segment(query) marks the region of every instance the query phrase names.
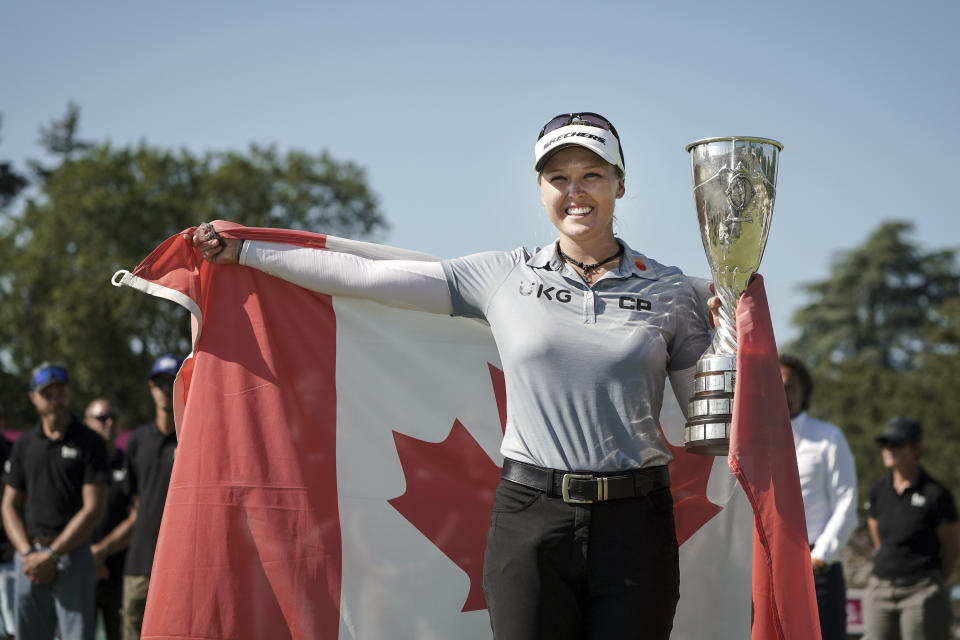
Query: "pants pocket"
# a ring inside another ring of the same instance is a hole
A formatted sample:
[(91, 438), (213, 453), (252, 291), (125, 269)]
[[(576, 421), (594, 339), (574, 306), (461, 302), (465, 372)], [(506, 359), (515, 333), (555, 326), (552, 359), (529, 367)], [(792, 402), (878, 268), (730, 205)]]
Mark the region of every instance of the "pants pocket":
[(493, 513), (518, 513), (524, 511), (544, 496), (541, 491), (506, 480), (501, 480), (496, 489), (493, 507)]

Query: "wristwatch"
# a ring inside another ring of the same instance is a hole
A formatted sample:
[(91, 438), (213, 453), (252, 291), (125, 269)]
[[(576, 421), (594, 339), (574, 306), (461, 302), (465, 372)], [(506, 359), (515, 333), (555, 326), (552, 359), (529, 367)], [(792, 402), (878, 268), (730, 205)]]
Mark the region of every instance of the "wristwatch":
[(59, 561), (60, 555), (59, 553), (52, 549), (49, 549), (49, 556), (54, 562), (55, 563)]

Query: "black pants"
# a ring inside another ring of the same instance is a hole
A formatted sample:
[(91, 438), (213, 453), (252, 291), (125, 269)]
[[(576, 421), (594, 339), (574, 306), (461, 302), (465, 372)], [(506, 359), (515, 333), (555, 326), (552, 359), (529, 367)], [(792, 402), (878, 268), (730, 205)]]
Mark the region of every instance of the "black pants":
[(496, 492), (484, 563), (484, 589), (495, 640), (550, 640), (668, 639), (679, 595), (679, 561), (673, 514), (673, 503), (669, 488), (658, 489), (643, 497), (575, 505), (513, 482), (501, 480)]
[(122, 575), (121, 574), (112, 579), (98, 581), (96, 589), (96, 606), (102, 617), (107, 640), (121, 640)]
[(841, 563), (833, 563), (825, 573), (814, 577), (815, 588), (819, 617), (822, 640), (845, 640), (847, 636), (846, 629), (846, 594), (844, 576)]

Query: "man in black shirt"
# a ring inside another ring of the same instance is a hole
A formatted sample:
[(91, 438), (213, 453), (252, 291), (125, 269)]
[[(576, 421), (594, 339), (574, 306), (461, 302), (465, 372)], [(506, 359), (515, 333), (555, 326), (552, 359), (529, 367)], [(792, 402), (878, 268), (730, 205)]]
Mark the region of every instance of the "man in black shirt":
[(155, 422), (137, 427), (127, 444), (131, 493), (134, 497), (136, 517), (131, 544), (127, 555), (123, 591), (123, 614), (124, 640), (139, 640), (153, 560), (164, 506), (171, 475), (177, 441), (174, 423), (172, 390), (174, 378), (182, 362), (177, 356), (167, 355), (156, 359), (147, 383), (155, 406)]
[(883, 463), (892, 473), (876, 481), (869, 492), (868, 525), (876, 554), (865, 597), (866, 637), (887, 640), (944, 640), (948, 639), (952, 616), (951, 604), (944, 584), (954, 571), (960, 551), (960, 526), (953, 497), (945, 487), (927, 474), (917, 463), (922, 450), (922, 432), (920, 424), (907, 418), (893, 418), (876, 441), (882, 446)]
[(118, 413), (116, 408), (107, 398), (97, 398), (89, 403), (85, 413), (84, 424), (102, 436), (107, 446), (110, 475), (107, 488), (106, 505), (104, 516), (93, 535), (91, 548), (97, 572), (96, 608), (102, 617), (106, 640), (121, 640), (121, 623), (122, 591), (124, 563), (136, 515), (131, 513), (131, 499), (128, 478), (127, 460), (124, 451), (116, 446), (116, 438), (118, 434)]
[(61, 640), (93, 640), (95, 631), (95, 571), (88, 539), (100, 519), (106, 472), (106, 448), (102, 438), (73, 418), (69, 410), (70, 396), (67, 374), (63, 367), (45, 363), (32, 371), (30, 398), (40, 417), (40, 426), (23, 434), (15, 443), (5, 466), (5, 487), (0, 509), (7, 534), (16, 551), (16, 636), (19, 640), (52, 639), (58, 629)]

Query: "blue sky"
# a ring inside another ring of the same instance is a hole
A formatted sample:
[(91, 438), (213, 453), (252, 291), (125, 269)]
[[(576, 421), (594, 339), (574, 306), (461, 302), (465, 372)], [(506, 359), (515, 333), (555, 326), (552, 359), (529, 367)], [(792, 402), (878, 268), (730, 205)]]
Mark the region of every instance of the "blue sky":
[(898, 2), (564, 2), (140, 2), (39, 2), (0, 2), (0, 157), (23, 168), (26, 157), (38, 157), (37, 128), (62, 115), (69, 99), (82, 107), (82, 138), (205, 151), (243, 148), (255, 142), (330, 154), (362, 165), (392, 227), (384, 242), (445, 257), (548, 243), (555, 237), (540, 204), (532, 166), (533, 142), (543, 122), (558, 113), (585, 109), (606, 114), (620, 130), (627, 166), (627, 195), (618, 206), (618, 232), (636, 249), (694, 275), (710, 275), (697, 229), (685, 143), (704, 137), (734, 135), (768, 136), (784, 143), (773, 224), (762, 266), (779, 342), (796, 335), (789, 318), (805, 300), (799, 285), (826, 277), (836, 253), (858, 245), (883, 219), (909, 219), (918, 226), (914, 239), (927, 249), (960, 247), (956, 195), (960, 100), (960, 2)]

